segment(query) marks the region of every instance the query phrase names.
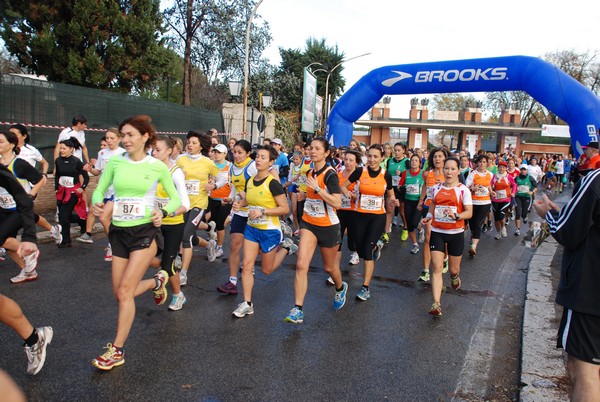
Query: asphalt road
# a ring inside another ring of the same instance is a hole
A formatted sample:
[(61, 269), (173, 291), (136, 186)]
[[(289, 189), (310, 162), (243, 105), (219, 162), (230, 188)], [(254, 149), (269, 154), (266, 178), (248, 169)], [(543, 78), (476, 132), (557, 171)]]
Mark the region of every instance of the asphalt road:
[[(19, 272), (11, 261), (0, 263), (0, 292), (16, 300), (35, 326), (51, 325), (55, 332), (44, 369), (34, 377), (26, 375), (26, 360), (19, 337), (5, 326), (0, 326), (0, 366), (16, 380), (31, 401), (137, 401), (160, 400), (202, 401), (346, 401), (383, 400), (404, 401), (467, 400), (510, 400), (518, 398), (520, 346), (527, 266), (534, 252), (523, 244), (523, 237), (513, 237), (514, 223), (510, 224), (509, 237), (497, 241), (490, 232), (484, 233), (476, 258), (463, 258), (461, 291), (453, 291), (445, 274), (446, 291), (442, 298), (443, 316), (437, 319), (427, 313), (432, 301), (429, 285), (415, 282), (422, 268), (422, 256), (409, 254), (410, 243), (401, 241), (396, 230), (389, 245), (384, 249), (371, 284), (372, 299), (364, 303), (353, 299), (362, 284), (361, 269), (343, 265), (344, 277), (349, 284), (348, 304), (338, 312), (332, 310), (333, 289), (325, 285), (326, 276), (317, 252), (311, 268), (304, 323), (296, 325), (282, 321), (293, 304), (294, 256), (287, 257), (282, 266), (270, 277), (257, 271), (254, 293), (255, 315), (233, 320), (231, 313), (243, 298), (219, 294), (215, 289), (228, 278), (226, 259), (207, 263), (204, 250), (195, 251), (188, 286), (183, 289), (188, 302), (180, 312), (169, 312), (166, 306), (155, 306), (151, 293), (138, 297), (135, 323), (125, 347), (126, 364), (109, 372), (100, 372), (89, 364), (114, 337), (118, 309), (110, 285), (110, 264), (103, 261), (104, 236), (97, 236), (93, 246), (74, 242), (73, 249), (59, 249), (52, 243), (42, 243), (38, 280), (13, 286), (8, 280)], [(350, 254), (344, 249), (344, 263)]]

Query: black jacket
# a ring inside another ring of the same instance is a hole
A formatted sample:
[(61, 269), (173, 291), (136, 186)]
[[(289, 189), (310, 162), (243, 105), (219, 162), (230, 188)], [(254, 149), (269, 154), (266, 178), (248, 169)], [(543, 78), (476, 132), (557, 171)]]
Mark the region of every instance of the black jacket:
[(576, 185), (572, 198), (559, 212), (551, 210), (546, 217), (552, 235), (564, 248), (559, 287), (557, 291), (556, 302), (561, 305), (574, 311), (592, 315), (600, 316), (600, 169), (591, 172)]
[(17, 207), (17, 211), (21, 216), (23, 226), (22, 241), (36, 243), (36, 228), (33, 210), (33, 205), (32, 201), (27, 194), (22, 186), (11, 172), (4, 165), (0, 164), (0, 187), (3, 187), (14, 199)]

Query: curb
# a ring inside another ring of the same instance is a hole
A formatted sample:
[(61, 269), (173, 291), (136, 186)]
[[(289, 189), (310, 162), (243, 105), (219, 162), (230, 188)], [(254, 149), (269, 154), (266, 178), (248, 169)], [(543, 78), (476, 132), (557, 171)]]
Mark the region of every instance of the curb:
[(520, 401), (526, 402), (549, 401), (562, 401), (569, 400), (569, 382), (561, 349), (555, 349), (557, 332), (561, 316), (562, 309), (554, 302), (556, 292), (552, 282), (551, 264), (559, 245), (550, 235), (538, 248), (529, 265), (527, 280), (527, 289), (524, 310), (521, 358), (521, 384)]

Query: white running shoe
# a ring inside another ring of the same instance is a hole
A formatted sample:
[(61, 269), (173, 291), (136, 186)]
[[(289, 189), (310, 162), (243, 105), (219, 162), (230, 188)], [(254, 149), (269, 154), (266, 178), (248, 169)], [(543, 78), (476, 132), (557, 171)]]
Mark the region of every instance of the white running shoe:
[(249, 305), (246, 301), (241, 302), (243, 303), (238, 304), (238, 307), (233, 311), (232, 315), (238, 318), (241, 318), (247, 315), (250, 315), (254, 313), (253, 305)]
[(223, 256), (224, 254), (222, 246), (217, 246), (216, 249), (215, 254), (215, 258), (219, 258)]
[(7, 250), (4, 248), (0, 248), (0, 262), (4, 261), (7, 255)]
[(51, 229), (51, 234), (54, 239), (56, 244), (58, 244), (62, 243), (63, 238), (61, 233), (62, 231), (62, 226), (59, 224), (55, 224), (57, 225), (53, 225)]
[(208, 232), (210, 237), (212, 240), (216, 240), (217, 238), (217, 234), (215, 230), (216, 226), (216, 222), (212, 221), (209, 221), (208, 224), (209, 228)]
[(213, 263), (216, 259), (216, 249), (217, 245), (215, 240), (211, 239), (208, 242), (207, 249), (207, 253), (208, 261)]
[(169, 305), (168, 309), (172, 311), (176, 311), (181, 310), (184, 304), (186, 304), (187, 300), (183, 293), (181, 291), (179, 295), (174, 295), (173, 294), (171, 303)]
[(418, 241), (419, 243), (423, 243), (425, 238), (425, 232), (423, 228), (419, 229)]
[(352, 265), (357, 265), (360, 263), (360, 259), (357, 252), (353, 252), (349, 261), (349, 264)]
[(25, 345), (24, 349), (28, 360), (27, 373), (31, 375), (35, 375), (43, 368), (46, 357), (46, 348), (48, 344), (50, 344), (53, 338), (53, 329), (49, 326), (37, 328), (36, 330), (38, 337), (38, 342), (30, 347)]
[(502, 237), (507, 237), (507, 231), (506, 226), (503, 226), (501, 230), (501, 233)]
[(285, 237), (291, 237), (293, 236), (293, 232), (290, 226), (286, 223), (282, 221), (280, 221), (281, 230)]
[(187, 271), (183, 271), (183, 269), (180, 273), (180, 286), (182, 286), (182, 287), (187, 285)]
[(23, 270), (21, 270), (20, 274), (12, 278), (11, 279), (11, 283), (15, 284), (36, 280), (38, 276), (37, 271), (34, 270), (28, 273)]
[(502, 237), (502, 235), (499, 231), (494, 238), (497, 240), (500, 240)]
[(39, 250), (37, 250), (32, 253), (24, 257), (23, 256), (24, 263), (25, 261), (25, 266), (22, 270), (26, 273), (30, 273), (36, 269), (37, 265), (37, 261), (40, 254)]
[(110, 242), (106, 248), (105, 247), (105, 252), (104, 261), (109, 262), (113, 261), (112, 260), (112, 248), (110, 244)]

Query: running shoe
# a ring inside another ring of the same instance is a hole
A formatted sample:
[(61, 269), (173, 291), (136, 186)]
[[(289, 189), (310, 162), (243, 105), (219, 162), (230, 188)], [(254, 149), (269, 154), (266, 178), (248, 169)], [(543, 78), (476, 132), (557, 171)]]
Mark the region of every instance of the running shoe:
[(462, 281), (461, 280), (459, 276), (460, 275), (452, 276), (451, 274), (451, 283), (452, 287), (454, 290), (458, 290), (461, 286)]
[(357, 252), (353, 252), (349, 261), (349, 264), (352, 265), (358, 265), (360, 261), (360, 260), (359, 256)]
[(380, 241), (378, 241), (373, 250), (373, 260), (376, 261), (380, 258), (381, 254), (381, 251), (383, 247), (383, 243)]
[(331, 276), (329, 276), (326, 281), (326, 285), (329, 286), (334, 286), (335, 284), (335, 283)]
[(241, 318), (247, 315), (252, 315), (254, 312), (253, 305), (249, 305), (246, 301), (242, 301), (244, 302), (239, 303), (237, 307), (233, 312), (232, 315), (238, 318)]
[(503, 237), (502, 236), (501, 232), (498, 232), (494, 238), (497, 240), (499, 240)]
[(219, 246), (217, 245), (215, 253), (215, 258), (219, 258), (223, 256), (224, 254), (222, 246)]
[(0, 248), (0, 262), (4, 261), (6, 258), (7, 252), (5, 248)]
[(93, 244), (93, 240), (91, 236), (86, 233), (85, 233), (80, 236), (76, 238), (76, 241), (89, 244)]
[(346, 300), (346, 296), (348, 288), (348, 284), (346, 282), (342, 282), (342, 290), (340, 291), (336, 291), (335, 294), (333, 304), (333, 308), (336, 310), (340, 310), (345, 304)]
[(370, 290), (366, 289), (365, 287), (361, 287), (361, 288), (357, 295), (356, 296), (356, 300), (363, 301), (367, 301), (369, 298), (370, 300)]
[(173, 295), (170, 303), (168, 309), (171, 311), (178, 311), (182, 309), (183, 305), (187, 303), (187, 299), (186, 298), (182, 292), (181, 291), (179, 295)]
[(187, 271), (183, 271), (183, 269), (180, 273), (180, 286), (182, 286), (182, 287), (187, 285)]
[(443, 268), (442, 273), (444, 274), (448, 272), (449, 262), (448, 258), (445, 258), (443, 264)]
[(113, 261), (112, 260), (112, 248), (110, 244), (110, 242), (106, 248), (105, 247), (105, 252), (104, 261), (109, 262)]
[(288, 237), (286, 237), (281, 244), (281, 247), (287, 250), (288, 250), (288, 255), (292, 255), (297, 253), (298, 249), (298, 246), (294, 243), (292, 239)]
[(36, 269), (38, 261), (38, 258), (40, 254), (39, 250), (37, 250), (32, 253), (24, 257), (23, 258), (25, 265), (24, 269), (22, 270), (26, 273), (30, 273)]
[(63, 238), (61, 233), (62, 231), (62, 226), (59, 224), (55, 224), (57, 225), (53, 225), (51, 229), (51, 235), (54, 239), (56, 244), (58, 244), (62, 243)]
[(238, 289), (237, 284), (235, 284), (230, 281), (228, 281), (228, 282), (222, 285), (217, 288), (218, 292), (233, 295), (237, 295), (238, 293)]
[(37, 271), (32, 271), (28, 273), (23, 270), (21, 270), (20, 274), (10, 279), (11, 283), (15, 284), (36, 280), (38, 276)]
[(433, 303), (429, 311), (429, 314), (435, 316), (442, 316), (442, 312), (440, 303), (434, 302), (436, 303)]
[(420, 250), (419, 246), (418, 244), (414, 244), (410, 250), (410, 253), (413, 254), (417, 254)]
[(507, 237), (507, 231), (506, 226), (503, 226), (501, 230), (501, 233), (502, 237)]
[(385, 244), (389, 243), (389, 235), (388, 233), (384, 233), (380, 238), (380, 240), (379, 241), (384, 243)]
[(492, 224), (491, 222), (487, 224), (487, 231), (492, 231)]
[(294, 307), (285, 318), (284, 321), (292, 323), (303, 323), (303, 311), (298, 308), (299, 307)]
[(216, 222), (212, 221), (210, 221), (206, 224), (209, 226), (209, 230), (206, 232), (208, 232), (210, 237), (212, 240), (216, 240), (217, 238), (217, 234), (215, 229), (216, 227)]
[(472, 243), (469, 249), (469, 255), (473, 257), (474, 256), (477, 254), (476, 250), (476, 246), (473, 244)]
[(405, 228), (404, 230), (403, 228), (401, 236), (401, 241), (406, 241), (408, 238), (408, 232)]
[(114, 367), (120, 366), (125, 363), (124, 354), (123, 350), (119, 351), (110, 343), (106, 347), (107, 351), (101, 355), (92, 360), (91, 364), (97, 368), (106, 371), (110, 370)]
[(293, 236), (293, 232), (290, 226), (284, 222), (282, 221), (280, 221), (281, 229), (285, 237), (291, 237)]
[(429, 282), (430, 280), (430, 272), (427, 270), (423, 270), (419, 278), (418, 279), (419, 282)]
[(27, 373), (31, 375), (35, 375), (43, 368), (46, 357), (46, 349), (53, 339), (53, 329), (49, 326), (45, 326), (36, 329), (38, 337), (37, 343), (32, 346), (25, 346), (24, 349), (28, 360)]
[(488, 231), (488, 226), (484, 223), (482, 226), (482, 230), (481, 228), (482, 233), (484, 233)]
[(164, 270), (160, 270), (154, 275), (154, 279), (156, 283), (155, 289), (153, 289), (155, 304), (160, 305), (164, 304), (167, 298), (168, 292), (166, 288), (167, 282), (168, 284), (169, 278), (168, 273)]
[(418, 240), (419, 243), (424, 243), (425, 237), (425, 232), (423, 228), (419, 229)]
[(520, 236), (520, 229), (516, 229), (514, 233), (514, 236)]
[(394, 226), (398, 226), (397, 217), (393, 217), (392, 221), (392, 225)]
[(174, 260), (173, 265), (173, 266), (177, 271), (181, 271), (182, 267), (182, 255), (179, 253), (178, 253)]
[(209, 262), (214, 262), (216, 258), (216, 247), (217, 245), (215, 240), (211, 239), (208, 241), (207, 248), (207, 257)]
[(529, 223), (528, 222), (527, 218), (523, 218), (523, 223), (525, 224)]

